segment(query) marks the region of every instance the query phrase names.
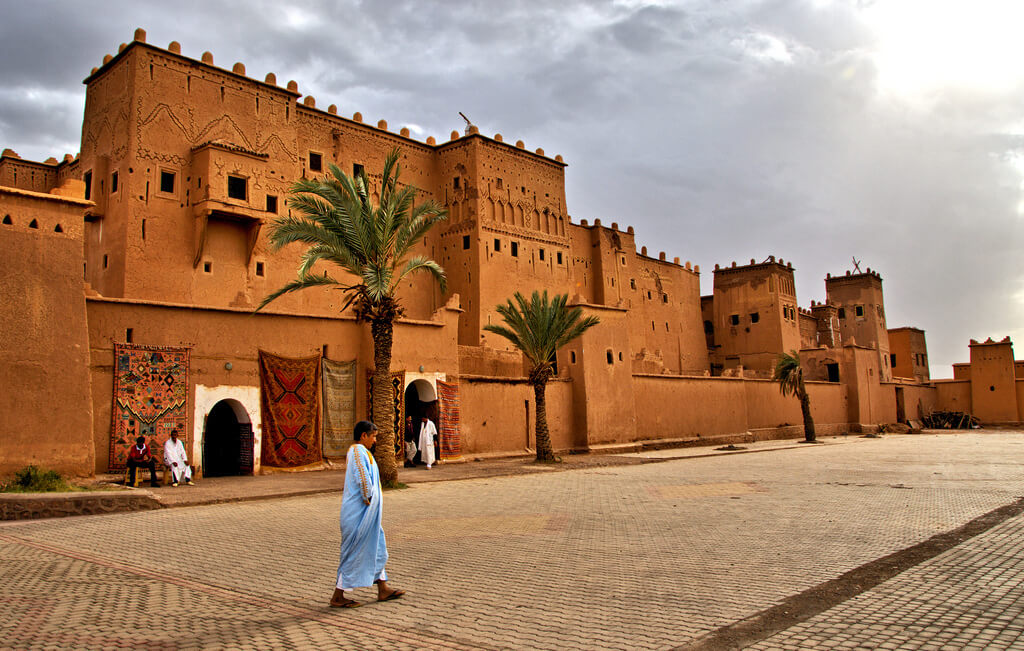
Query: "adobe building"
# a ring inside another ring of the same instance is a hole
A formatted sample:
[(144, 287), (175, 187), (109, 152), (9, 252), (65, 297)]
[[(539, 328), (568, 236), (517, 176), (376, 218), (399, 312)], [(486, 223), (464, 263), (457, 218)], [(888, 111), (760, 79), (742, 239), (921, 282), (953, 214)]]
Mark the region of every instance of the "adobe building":
[[(895, 382), (891, 355), (900, 363), (905, 347), (924, 350), (923, 337), (891, 347), (877, 272), (826, 278), (826, 301), (799, 308), (791, 264), (776, 259), (715, 270), (713, 297), (700, 297), (700, 266), (636, 246), (634, 228), (571, 219), (565, 198), (565, 160), (469, 127), (444, 141), (411, 139), (409, 130), (342, 116), (334, 103), (323, 110), (292, 81), (280, 86), (274, 74), (251, 79), (242, 63), (219, 68), (208, 51), (197, 59), (183, 55), (179, 43), (155, 48), (140, 30), (87, 76), (80, 155), (33, 163), (6, 149), (0, 157), (0, 248), (6, 260), (0, 318), (4, 338), (0, 374), (21, 379), (17, 391), (5, 391), (0, 427), (0, 475), (32, 462), (80, 475), (113, 469), (125, 431), (151, 433), (172, 406), (191, 458), (207, 474), (260, 473), (268, 388), (261, 372), (261, 351), (286, 358), (324, 359), (355, 364), (346, 396), (358, 418), (368, 417), (372, 345), (368, 327), (355, 321), (338, 291), (307, 291), (286, 295), (255, 315), (260, 299), (295, 277), (301, 247), (271, 251), (266, 234), (276, 218), (288, 214), (288, 191), (297, 178), (323, 175), (333, 163), (349, 174), (365, 169), (372, 185), (379, 184), (386, 154), (400, 147), (403, 180), (447, 208), (449, 219), (431, 230), (418, 248), (446, 268), (448, 292), (426, 277), (411, 278), (398, 292), (407, 313), (396, 325), (392, 363), (397, 412), (444, 418), (457, 442), (448, 457), (516, 454), (533, 447), (533, 395), (522, 355), (483, 326), (500, 321), (496, 309), (517, 291), (561, 294), (602, 323), (557, 353), (557, 375), (547, 388), (547, 415), (555, 449), (584, 451), (629, 446), (648, 439), (731, 440), (801, 436), (799, 401), (781, 396), (770, 375), (779, 352), (799, 350), (806, 367), (814, 417), (820, 433), (870, 429), (897, 419), (898, 393), (917, 409), (936, 404), (937, 389), (917, 374)], [(147, 398), (152, 413), (143, 424), (119, 414), (141, 372), (125, 367), (131, 350), (148, 350), (161, 363), (180, 350), (182, 362), (145, 391), (177, 390), (173, 405)], [(319, 410), (325, 418), (335, 405), (324, 403)]]
[(929, 383), (930, 375), (925, 334), (923, 330), (911, 327), (903, 327), (888, 330), (888, 334), (890, 349), (890, 367), (895, 378), (901, 378), (910, 379), (918, 383)]
[(960, 411), (970, 413), (986, 424), (1018, 424), (1024, 421), (1024, 361), (1015, 360), (1010, 336), (997, 342), (990, 338), (983, 342), (970, 340), (970, 363), (953, 364), (953, 380), (934, 380), (940, 405), (950, 411)]

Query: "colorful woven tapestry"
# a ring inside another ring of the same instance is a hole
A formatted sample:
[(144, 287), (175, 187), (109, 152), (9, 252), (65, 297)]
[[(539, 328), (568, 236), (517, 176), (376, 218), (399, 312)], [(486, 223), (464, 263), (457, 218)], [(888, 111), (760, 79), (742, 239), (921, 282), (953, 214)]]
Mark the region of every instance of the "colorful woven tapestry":
[(114, 343), (114, 381), (112, 415), (112, 426), (108, 463), (111, 470), (119, 470), (125, 467), (129, 448), (138, 436), (144, 436), (154, 459), (161, 465), (163, 457), (162, 450), (171, 430), (177, 428), (187, 450), (189, 437), (187, 409), (190, 349)]
[(461, 443), (459, 431), (460, 414), (459, 399), (459, 383), (448, 383), (437, 380), (437, 386), (440, 402), (440, 458), (445, 459), (461, 457)]
[(356, 361), (338, 362), (323, 358), (322, 363), (323, 413), (323, 457), (344, 457), (351, 442), (355, 423), (356, 412), (355, 399)]
[(308, 358), (286, 358), (273, 355), (260, 350), (259, 354), (262, 426), (261, 465), (273, 468), (295, 468), (322, 462), (319, 428), (319, 391), (320, 355)]
[[(395, 438), (396, 457), (400, 459), (404, 458), (405, 404), (404, 399), (404, 381), (405, 375), (404, 371), (392, 372), (393, 401), (394, 409), (393, 413)], [(373, 372), (369, 371), (367, 385), (368, 396), (367, 409), (370, 421), (380, 425), (373, 412)]]

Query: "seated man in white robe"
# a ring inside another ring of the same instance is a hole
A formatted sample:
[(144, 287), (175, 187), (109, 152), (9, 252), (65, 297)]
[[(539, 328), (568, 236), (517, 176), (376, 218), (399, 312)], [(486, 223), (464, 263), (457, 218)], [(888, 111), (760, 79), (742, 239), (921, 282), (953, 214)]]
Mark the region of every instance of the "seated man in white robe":
[(164, 462), (166, 467), (170, 470), (172, 477), (172, 486), (176, 487), (180, 482), (184, 481), (189, 485), (195, 485), (191, 477), (191, 470), (188, 464), (185, 449), (183, 443), (178, 437), (178, 429), (173, 429), (169, 438), (164, 445)]

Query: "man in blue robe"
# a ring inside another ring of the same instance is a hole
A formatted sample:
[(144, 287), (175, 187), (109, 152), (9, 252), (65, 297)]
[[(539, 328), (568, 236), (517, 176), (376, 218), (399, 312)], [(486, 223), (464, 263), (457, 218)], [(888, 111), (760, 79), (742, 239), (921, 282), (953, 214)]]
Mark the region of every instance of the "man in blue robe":
[(377, 439), (377, 427), (369, 421), (359, 421), (354, 428), (354, 441), (347, 453), (346, 476), (340, 515), (341, 539), (341, 551), (335, 591), (329, 603), (330, 607), (353, 608), (362, 604), (343, 595), (345, 591), (377, 584), (379, 601), (388, 601), (401, 597), (405, 591), (389, 588), (386, 583), (387, 577), (384, 567), (388, 557), (385, 536), (381, 525), (383, 504), (378, 468), (370, 451)]

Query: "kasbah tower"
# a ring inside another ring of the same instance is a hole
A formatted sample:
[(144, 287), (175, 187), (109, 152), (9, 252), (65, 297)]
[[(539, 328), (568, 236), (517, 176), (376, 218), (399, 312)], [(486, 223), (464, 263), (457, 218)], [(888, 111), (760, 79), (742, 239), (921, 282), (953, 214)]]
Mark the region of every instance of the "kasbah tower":
[[(438, 384), (457, 385), (460, 417), (447, 428), (458, 438), (452, 460), (521, 453), (533, 445), (533, 396), (521, 354), (482, 327), (501, 321), (495, 308), (517, 292), (563, 294), (602, 323), (557, 353), (557, 375), (547, 390), (547, 416), (556, 450), (634, 449), (649, 440), (732, 441), (801, 436), (799, 403), (781, 396), (769, 377), (779, 353), (800, 350), (820, 434), (867, 430), (953, 405), (968, 407), (979, 395), (968, 378), (936, 383), (928, 379), (923, 330), (886, 327), (881, 275), (871, 270), (826, 278), (826, 301), (799, 308), (791, 263), (773, 258), (715, 268), (713, 296), (700, 297), (700, 266), (637, 248), (633, 228), (571, 219), (566, 203), (564, 159), (470, 127), (442, 142), (413, 140), (408, 129), (341, 116), (333, 103), (324, 110), (293, 81), (249, 78), (242, 63), (219, 68), (208, 51), (195, 60), (174, 41), (165, 49), (149, 45), (142, 29), (87, 76), (80, 155), (34, 163), (7, 149), (0, 158), (0, 254), (7, 261), (0, 308), (0, 374), (20, 379), (0, 395), (0, 474), (33, 463), (80, 475), (109, 471), (114, 403), (114, 344), (187, 347), (191, 350), (184, 440), (197, 464), (229, 454), (252, 460), (220, 471), (259, 473), (262, 426), (258, 350), (285, 356), (356, 360), (354, 414), (366, 418), (373, 353), (368, 328), (343, 311), (342, 292), (327, 290), (290, 293), (254, 317), (253, 310), (263, 297), (295, 277), (300, 247), (271, 251), (266, 235), (275, 218), (289, 213), (288, 192), (295, 179), (324, 175), (331, 163), (347, 173), (365, 170), (378, 190), (386, 153), (401, 148), (402, 180), (447, 209), (449, 218), (429, 233), (418, 251), (438, 261), (448, 273), (447, 293), (425, 277), (415, 277), (399, 290), (407, 314), (396, 326), (393, 356), (398, 412), (440, 416)], [(1014, 402), (983, 400), (1000, 422), (1019, 419), (1015, 380), (999, 386)], [(1017, 377), (1011, 349), (997, 357)]]

